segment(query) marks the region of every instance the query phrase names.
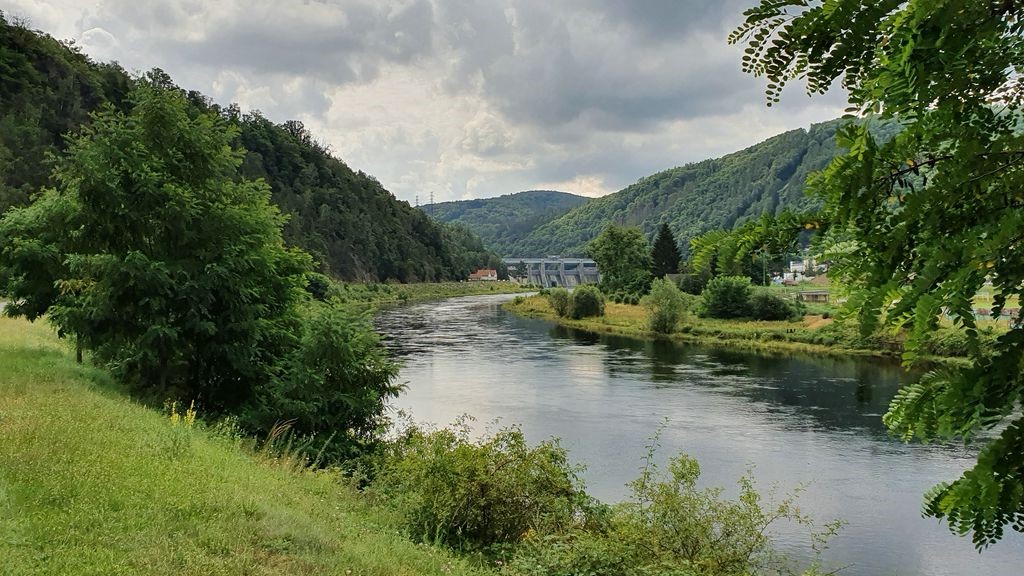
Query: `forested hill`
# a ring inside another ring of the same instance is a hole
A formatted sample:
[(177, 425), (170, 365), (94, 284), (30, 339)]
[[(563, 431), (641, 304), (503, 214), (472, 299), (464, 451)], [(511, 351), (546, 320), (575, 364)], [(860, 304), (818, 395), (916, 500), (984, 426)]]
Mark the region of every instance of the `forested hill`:
[(721, 157), (670, 169), (641, 179), (636, 183), (618, 192), (593, 200), (538, 228), (510, 249), (517, 256), (536, 256), (549, 254), (582, 255), (588, 242), (595, 237), (610, 223), (638, 226), (650, 237), (662, 223), (667, 222), (683, 250), (688, 249), (689, 239), (711, 229), (730, 228), (741, 220), (787, 207), (799, 209), (811, 207), (815, 201), (804, 194), (804, 185), (808, 174), (825, 166), (836, 153), (835, 132), (841, 121), (836, 120), (783, 133), (744, 150)]
[[(198, 92), (187, 92), (188, 100), (199, 110), (214, 110), (238, 128), (236, 144), (248, 149), (240, 176), (265, 178), (272, 188), (274, 202), (291, 217), (285, 231), (285, 240), (312, 253), (326, 273), (345, 280), (440, 280), (464, 278), (473, 267), (496, 263), (495, 255), (485, 252), (479, 239), (462, 229), (441, 225), (384, 189), (378, 181), (331, 156), (297, 121), (277, 125), (258, 114), (240, 114), (236, 107), (222, 108)], [(119, 65), (95, 63), (72, 47), (43, 34), (9, 22), (0, 11), (0, 214), (10, 206), (23, 205), (41, 187), (50, 185), (48, 155), (62, 151), (65, 133), (76, 131), (89, 120), (89, 114), (107, 104), (122, 109), (130, 107), (130, 94), (135, 81)], [(173, 90), (171, 79), (156, 69), (148, 78)]]
[(482, 239), (485, 246), (503, 256), (513, 256), (512, 247), (540, 226), (587, 202), (588, 198), (564, 192), (541, 190), (532, 190), (490, 198), (438, 203), (421, 208), (438, 221), (459, 223), (475, 233)]

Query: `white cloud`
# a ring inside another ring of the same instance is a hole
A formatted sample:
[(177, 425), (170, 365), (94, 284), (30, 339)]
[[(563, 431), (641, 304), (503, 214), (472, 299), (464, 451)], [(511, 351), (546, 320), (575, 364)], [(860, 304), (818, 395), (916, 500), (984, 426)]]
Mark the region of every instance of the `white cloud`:
[(165, 69), (183, 87), (203, 91), (221, 103), (237, 102), (245, 109), (258, 109), (275, 122), (298, 118), (351, 167), (374, 175), (400, 198), (424, 202), (433, 191), (436, 201), (498, 195), (525, 189), (552, 188), (594, 196), (614, 191), (652, 172), (744, 148), (779, 132), (838, 116), (843, 106), (839, 96), (810, 100), (793, 90), (776, 109), (763, 107), (763, 82), (739, 73), (740, 48), (727, 46), (724, 37), (742, 18), (743, 0), (676, 1), (551, 0), (308, 0), (300, 1), (98, 0), (0, 0), (0, 11), (30, 19), (32, 26), (74, 41), (93, 58), (118, 61), (129, 70)]

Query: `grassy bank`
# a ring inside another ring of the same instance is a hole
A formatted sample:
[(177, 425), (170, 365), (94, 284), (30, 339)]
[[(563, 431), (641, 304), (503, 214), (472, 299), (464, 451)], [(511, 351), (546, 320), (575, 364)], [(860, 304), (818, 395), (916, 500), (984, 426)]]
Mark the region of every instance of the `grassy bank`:
[[(902, 352), (902, 337), (895, 334), (878, 334), (863, 337), (854, 326), (843, 325), (818, 315), (808, 315), (799, 321), (763, 321), (710, 319), (689, 315), (676, 332), (669, 335), (656, 334), (648, 328), (648, 311), (642, 306), (607, 302), (604, 316), (579, 319), (562, 318), (557, 315), (543, 295), (514, 299), (504, 305), (506, 309), (520, 316), (545, 319), (564, 326), (599, 333), (606, 333), (641, 338), (667, 338), (675, 341), (761, 350), (794, 351), (846, 356), (854, 355), (861, 356), (895, 357)], [(965, 339), (950, 327), (938, 330), (929, 345), (927, 357), (949, 360), (962, 356), (966, 346)]]
[(101, 371), (73, 363), (73, 356), (45, 324), (0, 318), (0, 495), (0, 572), (6, 575), (113, 574), (360, 574), (369, 575), (468, 574), (481, 572), (446, 552), (415, 544), (403, 537), (386, 511), (371, 506), (335, 473), (298, 471), (282, 462), (245, 451), (239, 439), (181, 421), (175, 426), (165, 414), (137, 405), (113, 390)]
[(526, 288), (510, 281), (487, 281), (485, 282), (445, 282), (441, 283), (385, 284), (340, 283), (332, 286), (329, 292), (346, 302), (364, 303), (376, 306), (417, 302), (464, 296), (520, 293), (535, 290), (535, 288)]

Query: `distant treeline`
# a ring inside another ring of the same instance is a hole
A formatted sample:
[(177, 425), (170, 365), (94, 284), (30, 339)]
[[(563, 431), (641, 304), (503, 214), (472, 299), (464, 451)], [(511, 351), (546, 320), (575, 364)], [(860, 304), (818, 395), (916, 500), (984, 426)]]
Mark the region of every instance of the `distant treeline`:
[[(265, 179), (272, 189), (272, 201), (291, 217), (284, 231), (285, 241), (312, 254), (323, 272), (339, 279), (367, 281), (394, 279), (405, 282), (462, 279), (479, 266), (497, 266), (499, 259), (484, 248), (479, 238), (464, 228), (439, 224), (387, 191), (376, 179), (331, 156), (328, 149), (295, 120), (276, 125), (258, 112), (242, 113), (236, 105), (221, 107), (199, 92), (182, 90), (197, 114), (208, 110), (223, 116), (240, 129), (234, 143), (247, 151), (238, 177)], [(94, 63), (74, 46), (12, 22), (0, 12), (0, 211), (27, 204), (31, 196), (50, 185), (51, 157), (65, 149), (65, 135), (76, 132), (90, 121), (90, 114), (108, 106), (125, 112), (136, 80), (116, 63)], [(170, 77), (158, 69), (148, 76), (176, 89)]]

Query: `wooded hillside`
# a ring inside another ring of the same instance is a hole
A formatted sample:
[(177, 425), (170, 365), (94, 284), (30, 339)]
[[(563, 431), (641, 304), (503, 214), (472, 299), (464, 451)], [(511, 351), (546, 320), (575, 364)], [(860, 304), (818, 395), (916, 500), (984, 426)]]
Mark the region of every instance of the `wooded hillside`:
[[(196, 91), (185, 92), (196, 110), (211, 110), (228, 118), (239, 130), (234, 144), (248, 149), (239, 177), (265, 178), (273, 190), (273, 201), (291, 218), (285, 229), (285, 241), (313, 253), (323, 272), (344, 280), (373, 280), (428, 281), (464, 278), (473, 267), (493, 264), (497, 261), (470, 232), (448, 228), (390, 194), (375, 178), (351, 168), (333, 156), (299, 122), (274, 123), (257, 112), (242, 115), (236, 106), (222, 107)], [(64, 150), (64, 135), (76, 131), (89, 121), (91, 113), (105, 106), (126, 109), (135, 80), (116, 64), (95, 63), (71, 45), (9, 21), (0, 12), (0, 212), (24, 204), (43, 187), (50, 185), (51, 156)], [(174, 88), (172, 80), (160, 70), (146, 74), (151, 80)]]
[(538, 228), (511, 248), (517, 255), (534, 256), (547, 254), (582, 255), (588, 242), (595, 237), (609, 224), (639, 226), (650, 238), (663, 222), (668, 224), (684, 251), (691, 238), (711, 229), (730, 229), (737, 223), (765, 212), (776, 212), (786, 208), (802, 209), (812, 207), (816, 201), (804, 195), (804, 184), (809, 173), (823, 168), (836, 153), (834, 134), (841, 121), (837, 120), (783, 133), (741, 151), (718, 158), (685, 165), (642, 178), (636, 183), (616, 193), (593, 200)]
[(503, 256), (514, 256), (513, 246), (525, 238), (535, 229), (579, 206), (585, 204), (589, 198), (558, 191), (532, 190), (492, 198), (445, 202), (421, 207), (437, 221), (459, 223), (479, 235), (485, 246)]

